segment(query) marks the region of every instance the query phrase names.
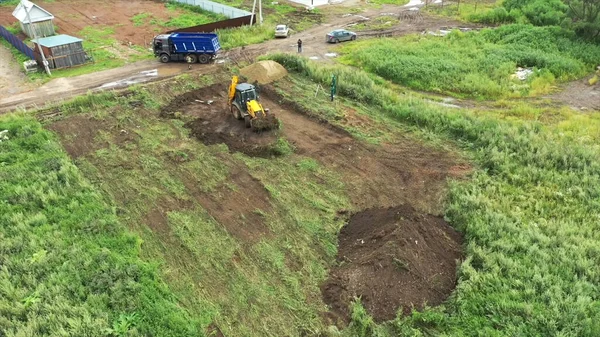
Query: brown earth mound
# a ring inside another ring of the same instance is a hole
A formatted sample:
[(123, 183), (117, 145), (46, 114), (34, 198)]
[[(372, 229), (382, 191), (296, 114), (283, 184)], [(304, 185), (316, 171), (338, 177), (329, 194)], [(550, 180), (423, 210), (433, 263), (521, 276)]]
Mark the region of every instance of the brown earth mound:
[(279, 134), (278, 130), (266, 130), (262, 132), (253, 132), (250, 128), (246, 128), (244, 121), (237, 120), (233, 117), (227, 104), (227, 86), (223, 84), (217, 84), (204, 88), (188, 92), (173, 99), (161, 112), (161, 116), (167, 118), (179, 118), (186, 121), (185, 127), (189, 128), (192, 135), (207, 145), (226, 144), (231, 152), (241, 152), (254, 157), (268, 157), (275, 156), (280, 154), (276, 147)]
[(240, 74), (247, 78), (251, 82), (256, 81), (261, 84), (267, 84), (280, 79), (287, 75), (287, 70), (283, 66), (278, 63), (274, 61), (268, 60), (260, 61), (251, 65), (241, 69)]
[(422, 309), (424, 305), (433, 306), (440, 304), (446, 299), (455, 287), (457, 260), (461, 260), (461, 236), (440, 217), (417, 213), (410, 205), (383, 209), (371, 209), (355, 214), (341, 231), (339, 236), (338, 265), (331, 270), (329, 280), (321, 287), (325, 302), (329, 304), (335, 320), (348, 323), (350, 315), (349, 305), (355, 296), (360, 297), (364, 306), (377, 322), (393, 319), (400, 308), (405, 315), (413, 309)]

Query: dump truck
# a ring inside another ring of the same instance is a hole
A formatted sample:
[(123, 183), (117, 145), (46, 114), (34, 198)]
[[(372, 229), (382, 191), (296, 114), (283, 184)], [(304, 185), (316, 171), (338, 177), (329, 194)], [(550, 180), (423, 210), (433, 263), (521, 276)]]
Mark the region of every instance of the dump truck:
[(279, 126), (279, 121), (270, 113), (269, 109), (264, 109), (259, 101), (259, 97), (255, 86), (248, 83), (238, 83), (239, 80), (237, 76), (233, 76), (229, 87), (228, 100), (230, 111), (234, 118), (245, 121), (245, 126), (257, 132), (276, 128)]
[(161, 62), (166, 63), (170, 61), (185, 61), (189, 63), (194, 63), (198, 62), (205, 64), (216, 57), (219, 50), (221, 49), (217, 34), (211, 33), (182, 33), (164, 34), (156, 36), (153, 41), (153, 48), (155, 56), (158, 57)]

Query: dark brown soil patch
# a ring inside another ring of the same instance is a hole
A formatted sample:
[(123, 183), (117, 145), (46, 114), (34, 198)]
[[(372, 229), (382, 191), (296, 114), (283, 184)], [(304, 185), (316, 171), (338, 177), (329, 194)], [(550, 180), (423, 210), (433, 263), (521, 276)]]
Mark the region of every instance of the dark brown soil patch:
[(189, 92), (174, 98), (171, 102), (161, 110), (161, 116), (167, 118), (179, 118), (186, 121), (185, 127), (189, 128), (192, 135), (207, 145), (226, 144), (231, 152), (240, 152), (255, 157), (268, 157), (281, 155), (275, 146), (279, 135), (278, 129), (261, 132), (255, 132), (245, 126), (244, 122), (236, 119), (232, 115), (227, 104), (227, 84), (217, 84), (212, 86)]
[(443, 302), (455, 288), (457, 261), (462, 258), (461, 245), (461, 236), (440, 217), (418, 213), (410, 206), (400, 206), (395, 208), (371, 209), (355, 214), (341, 231), (339, 236), (338, 265), (332, 268), (329, 280), (321, 287), (325, 302), (330, 306), (334, 317), (339, 321), (348, 323), (350, 315), (349, 305), (355, 296), (360, 297), (364, 306), (377, 322), (394, 319), (398, 309), (407, 315), (413, 308), (420, 310), (425, 305), (434, 306)]
[(65, 149), (70, 156), (75, 159), (102, 148), (102, 145), (95, 141), (95, 138), (100, 130), (105, 126), (102, 121), (94, 119), (84, 115), (75, 115), (55, 122), (51, 124), (47, 125), (47, 129), (55, 132), (60, 138)]

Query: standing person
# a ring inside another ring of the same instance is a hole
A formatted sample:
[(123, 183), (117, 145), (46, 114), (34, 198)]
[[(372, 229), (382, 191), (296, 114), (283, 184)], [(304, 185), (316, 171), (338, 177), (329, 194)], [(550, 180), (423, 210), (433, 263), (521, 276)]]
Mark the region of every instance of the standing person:
[(301, 53), (302, 51), (302, 40), (300, 39), (298, 39), (297, 43), (298, 49), (298, 53)]

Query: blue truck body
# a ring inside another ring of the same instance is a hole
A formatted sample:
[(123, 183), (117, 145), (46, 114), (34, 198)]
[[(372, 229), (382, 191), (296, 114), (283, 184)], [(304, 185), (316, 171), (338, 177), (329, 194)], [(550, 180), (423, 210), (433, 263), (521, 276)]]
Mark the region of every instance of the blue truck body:
[(178, 61), (186, 60), (189, 63), (201, 62), (199, 63), (206, 63), (215, 58), (221, 47), (220, 46), (217, 34), (211, 33), (182, 33), (162, 34), (155, 37), (153, 43), (154, 54), (159, 58), (161, 62)]

